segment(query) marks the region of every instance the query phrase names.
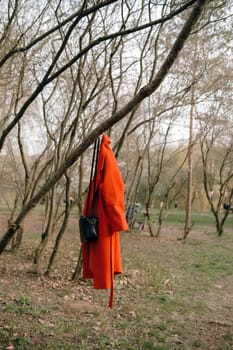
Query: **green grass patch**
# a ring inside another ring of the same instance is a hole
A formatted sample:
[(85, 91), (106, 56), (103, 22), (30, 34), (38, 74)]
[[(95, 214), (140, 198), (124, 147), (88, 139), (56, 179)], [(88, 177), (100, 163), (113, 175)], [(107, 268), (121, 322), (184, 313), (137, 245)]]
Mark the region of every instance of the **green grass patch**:
[(233, 341), (233, 332), (228, 332), (224, 334), (223, 335), (223, 339), (229, 341), (227, 340)]
[(2, 330), (0, 328), (0, 349), (8, 349), (8, 348), (20, 350), (29, 350), (31, 345), (30, 344), (30, 340), (25, 337), (24, 335), (16, 334), (13, 333), (13, 330), (6, 330), (8, 331)]
[[(207, 213), (193, 212), (191, 214), (191, 222), (195, 225), (215, 225), (215, 219), (212, 213), (211, 212)], [(169, 211), (168, 216), (164, 217), (164, 221), (165, 223), (169, 223), (184, 224), (185, 222), (186, 215), (185, 211)], [(229, 226), (233, 225), (233, 215), (229, 214), (226, 220), (225, 224), (226, 226), (230, 225)], [(157, 214), (155, 214), (156, 218)]]
[(30, 298), (26, 295), (21, 295), (12, 302), (5, 302), (5, 304), (3, 308), (3, 312), (6, 313), (10, 314), (10, 313), (14, 314), (25, 315), (29, 315), (32, 317), (36, 318), (44, 314), (47, 314), (47, 309), (39, 308), (35, 306), (31, 303)]

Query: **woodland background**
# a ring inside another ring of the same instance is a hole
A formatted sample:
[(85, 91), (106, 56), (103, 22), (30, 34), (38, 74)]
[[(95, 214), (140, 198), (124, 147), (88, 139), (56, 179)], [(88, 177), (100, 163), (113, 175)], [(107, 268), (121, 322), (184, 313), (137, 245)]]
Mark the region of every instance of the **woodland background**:
[[(9, 226), (0, 243), (0, 251), (4, 250), (10, 239), (18, 232), (23, 230), (23, 220), (36, 204), (44, 203), (44, 223), (42, 231), (43, 240), (41, 248), (45, 245), (56, 221), (61, 221), (60, 236), (65, 230), (73, 204), (81, 211), (89, 174), (91, 145), (96, 137), (108, 131), (126, 186), (126, 206), (136, 202), (141, 202), (150, 223), (150, 208), (159, 208), (163, 202), (166, 209), (175, 205), (187, 212), (184, 234), (185, 238), (191, 227), (191, 208), (203, 211), (212, 211), (219, 236), (223, 233), (223, 227), (228, 213), (222, 218), (223, 203), (230, 205), (232, 197), (232, 76), (231, 72), (232, 38), (232, 10), (229, 1), (175, 1), (149, 2), (107, 1), (103, 2), (43, 1), (36, 3), (29, 1), (3, 1), (1, 8), (1, 59), (0, 64), (1, 90), (1, 137), (0, 141), (1, 157), (1, 205), (10, 209)], [(67, 203), (62, 212), (57, 209)]]
[[(73, 241), (66, 240), (70, 224), (81, 212), (89, 179), (92, 145), (97, 136), (105, 132), (109, 135), (126, 187), (125, 196), (125, 208), (138, 203), (140, 208), (136, 216), (136, 221), (146, 220), (146, 237), (160, 239), (171, 215), (175, 210), (176, 223), (183, 217), (178, 236), (184, 242), (195, 227), (193, 215), (208, 216), (211, 229), (216, 237), (227, 237), (232, 221), (233, 177), (232, 59), (233, 35), (232, 7), (230, 0), (210, 0), (118, 1), (114, 0), (98, 1), (51, 0), (35, 2), (28, 0), (2, 0), (0, 10), (0, 206), (2, 214), (0, 242), (0, 252), (3, 265), (3, 272), (7, 271), (5, 259), (20, 254), (30, 242), (29, 255), (34, 271), (40, 272), (43, 264), (43, 273), (49, 277), (54, 266), (63, 256), (63, 245), (68, 244), (68, 253), (76, 241), (77, 245), (74, 265), (71, 269), (75, 280), (81, 271), (78, 263), (79, 241), (75, 225)], [(28, 229), (27, 221), (36, 221), (40, 218), (35, 230)], [(32, 233), (36, 240), (34, 245), (29, 238)]]

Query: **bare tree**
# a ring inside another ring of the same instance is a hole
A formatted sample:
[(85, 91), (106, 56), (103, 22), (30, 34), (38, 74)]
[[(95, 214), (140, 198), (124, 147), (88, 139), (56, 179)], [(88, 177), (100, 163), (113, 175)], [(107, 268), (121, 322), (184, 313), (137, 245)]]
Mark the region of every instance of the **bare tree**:
[[(231, 128), (228, 127), (229, 121), (226, 120), (219, 125), (216, 119), (215, 120), (210, 117), (205, 119), (205, 122), (202, 122), (202, 130), (200, 134), (200, 140), (203, 170), (203, 180), (204, 188), (208, 202), (209, 202), (211, 211), (214, 216), (217, 232), (220, 237), (223, 234), (225, 222), (229, 213), (229, 208), (231, 208), (233, 196), (233, 153), (232, 122), (230, 123)], [(224, 211), (224, 203), (228, 205)]]
[(169, 157), (169, 161), (164, 165), (163, 171), (160, 177), (162, 179), (163, 190), (161, 191), (160, 200), (162, 204), (159, 208), (159, 211), (157, 223), (157, 231), (155, 235), (157, 237), (161, 236), (160, 235), (164, 219), (164, 210), (166, 211), (166, 215), (168, 215), (168, 211), (172, 205), (178, 206), (177, 202), (177, 198), (179, 195), (182, 189), (186, 183), (186, 178), (179, 183), (178, 179), (180, 175), (184, 170), (184, 166), (188, 156), (188, 152), (185, 151), (182, 145), (171, 149), (166, 151), (170, 153)]
[(31, 104), (39, 95), (46, 86), (54, 81), (86, 53), (101, 43), (106, 43), (107, 40), (111, 40), (116, 37), (125, 36), (159, 23), (164, 22), (188, 8), (195, 3), (195, 4), (171, 49), (157, 73), (151, 81), (142, 88), (121, 108), (116, 111), (107, 119), (100, 121), (98, 126), (93, 128), (93, 125), (90, 125), (90, 131), (77, 146), (68, 151), (67, 155), (54, 170), (48, 181), (44, 183), (33, 197), (25, 203), (14, 223), (15, 226), (10, 227), (0, 242), (0, 251), (2, 252), (9, 240), (15, 233), (15, 227), (18, 227), (27, 214), (54, 186), (61, 178), (65, 174), (66, 170), (72, 166), (81, 155), (92, 143), (98, 135), (110, 128), (134, 109), (146, 98), (156, 91), (166, 76), (169, 70), (175, 61), (185, 42), (188, 37), (191, 30), (198, 19), (204, 6), (208, 1), (188, 1), (183, 6), (161, 19), (135, 28), (114, 33), (100, 37), (94, 40), (90, 36), (86, 46), (80, 50), (80, 52), (63, 65), (60, 65), (59, 58), (64, 54), (67, 43), (72, 35), (74, 30), (81, 19), (88, 15), (94, 14), (98, 7), (93, 8), (92, 11), (84, 11), (83, 8), (81, 13), (68, 28), (62, 42), (45, 72), (40, 80), (38, 85), (34, 88), (33, 92), (19, 108), (11, 122), (4, 128), (0, 141), (0, 146), (2, 147), (7, 136), (14, 127), (21, 119)]

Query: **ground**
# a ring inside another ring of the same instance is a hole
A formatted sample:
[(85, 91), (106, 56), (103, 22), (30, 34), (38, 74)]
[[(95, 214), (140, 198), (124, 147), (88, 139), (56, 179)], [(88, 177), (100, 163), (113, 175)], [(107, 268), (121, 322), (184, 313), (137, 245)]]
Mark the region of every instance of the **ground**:
[[(122, 349), (187, 350), (191, 349), (212, 350), (233, 350), (233, 256), (232, 252), (233, 238), (233, 228), (228, 228), (222, 238), (217, 237), (213, 227), (194, 227), (184, 245), (178, 238), (182, 232), (182, 226), (175, 225), (165, 226), (159, 239), (149, 237), (147, 230), (143, 232), (121, 233), (121, 242), (124, 273), (115, 279), (115, 293), (113, 310), (108, 308), (109, 291), (93, 290), (92, 281), (71, 281), (72, 272), (75, 268), (80, 245), (77, 230), (77, 219), (72, 219), (63, 240), (50, 277), (45, 277), (44, 273), (53, 243), (52, 239), (37, 268), (33, 265), (32, 260), (34, 250), (40, 240), (41, 218), (33, 214), (25, 221), (25, 234), (20, 251), (16, 254), (7, 250), (0, 257), (0, 349), (43, 350), (63, 349), (67, 350), (80, 349)], [(5, 226), (5, 217), (1, 216), (1, 228)]]

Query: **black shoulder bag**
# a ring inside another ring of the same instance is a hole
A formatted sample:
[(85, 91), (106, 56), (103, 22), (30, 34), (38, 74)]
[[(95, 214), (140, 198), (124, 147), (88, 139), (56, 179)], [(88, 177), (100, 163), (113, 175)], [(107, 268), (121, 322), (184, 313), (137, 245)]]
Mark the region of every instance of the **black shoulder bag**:
[[(98, 220), (94, 213), (94, 203), (96, 195), (96, 171), (99, 148), (100, 141), (98, 136), (98, 139), (95, 141), (93, 153), (92, 162), (91, 172), (89, 186), (87, 201), (86, 206), (86, 211), (85, 215), (84, 215), (79, 218), (79, 222), (80, 238), (82, 243), (94, 242), (97, 241), (98, 237)], [(93, 198), (91, 207), (92, 211), (90, 216), (88, 216), (89, 203), (90, 199), (90, 191), (94, 168), (95, 168), (93, 183), (94, 188), (93, 189)]]

